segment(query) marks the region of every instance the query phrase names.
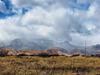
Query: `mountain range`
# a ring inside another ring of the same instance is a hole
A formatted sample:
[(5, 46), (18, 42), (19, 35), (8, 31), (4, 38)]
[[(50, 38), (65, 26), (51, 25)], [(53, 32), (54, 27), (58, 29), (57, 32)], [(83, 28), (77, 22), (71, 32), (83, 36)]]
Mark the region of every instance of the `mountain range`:
[[(59, 50), (62, 52), (70, 54), (79, 53), (85, 54), (83, 53), (85, 53), (84, 48), (84, 46), (76, 46), (71, 44), (67, 41), (62, 41), (64, 42), (59, 43), (53, 40), (43, 39), (35, 39), (31, 40), (25, 39), (17, 39), (7, 42), (0, 42), (0, 49), (13, 49), (17, 51), (20, 50), (20, 51), (25, 50), (34, 50), (43, 51), (48, 49)], [(87, 53), (91, 54), (95, 54), (100, 53), (100, 44), (96, 44), (98, 45), (88, 46), (87, 47)]]

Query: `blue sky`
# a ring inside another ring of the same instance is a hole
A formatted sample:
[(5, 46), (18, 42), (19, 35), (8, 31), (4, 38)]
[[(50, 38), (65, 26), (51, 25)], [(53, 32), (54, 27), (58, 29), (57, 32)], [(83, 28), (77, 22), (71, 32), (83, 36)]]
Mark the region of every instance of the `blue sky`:
[(98, 41), (100, 37), (100, 16), (99, 17), (100, 9), (100, 0), (62, 0), (64, 1), (58, 0), (19, 0), (0, 0), (0, 41), (13, 40), (11, 39), (20, 38), (31, 38), (29, 39), (36, 38), (46, 38), (58, 41), (61, 41), (59, 42), (66, 40), (73, 44), (78, 45), (84, 45), (84, 40), (86, 40), (88, 41), (88, 45), (91, 45), (100, 43), (100, 41)]
[[(9, 13), (4, 12), (0, 11), (0, 17), (1, 19), (4, 18), (16, 15), (18, 13), (16, 13), (11, 10), (15, 9), (16, 11), (20, 9), (20, 8), (13, 7), (15, 6), (12, 4), (12, 0), (1, 0), (2, 4), (3, 4), (7, 11), (9, 11)], [(88, 9), (90, 5), (90, 3), (81, 4), (77, 4), (77, 0), (71, 0), (69, 5), (69, 9), (70, 7), (73, 11), (75, 9), (84, 10), (88, 10)], [(23, 13), (21, 14), (26, 14), (24, 13), (28, 11), (26, 7), (25, 7), (21, 8), (21, 9)], [(33, 9), (33, 6), (28, 6), (31, 8), (32, 7)], [(67, 4), (67, 0), (66, 1), (66, 3), (64, 4)], [(67, 5), (63, 5), (66, 7)], [(34, 1), (35, 0), (33, 0), (33, 1)]]

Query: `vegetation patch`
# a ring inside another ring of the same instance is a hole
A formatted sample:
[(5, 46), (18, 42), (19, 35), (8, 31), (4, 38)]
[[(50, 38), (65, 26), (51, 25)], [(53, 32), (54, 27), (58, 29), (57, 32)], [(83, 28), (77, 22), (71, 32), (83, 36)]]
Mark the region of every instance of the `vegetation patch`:
[(32, 56), (8, 56), (4, 57), (0, 57), (0, 75), (24, 75), (22, 74), (26, 75), (24, 74), (29, 75), (67, 75), (65, 74), (71, 75), (75, 75), (80, 74), (80, 75), (84, 74), (89, 75), (91, 74), (92, 75), (100, 74), (100, 58), (95, 58), (91, 57), (85, 58), (87, 57), (71, 57), (59, 56), (55, 57), (57, 56), (46, 57)]

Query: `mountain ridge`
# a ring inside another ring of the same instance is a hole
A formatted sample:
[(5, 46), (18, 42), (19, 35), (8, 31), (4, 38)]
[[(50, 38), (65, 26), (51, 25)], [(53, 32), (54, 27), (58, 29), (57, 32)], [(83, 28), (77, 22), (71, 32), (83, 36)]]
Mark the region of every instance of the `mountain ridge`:
[[(0, 49), (6, 49), (6, 48), (18, 50), (43, 50), (41, 51), (48, 49), (55, 49), (60, 50), (65, 53), (70, 53), (68, 54), (74, 53), (71, 51), (75, 50), (74, 51), (76, 50), (77, 51), (81, 50), (82, 53), (84, 53), (84, 48), (85, 50), (84, 46), (76, 46), (71, 44), (67, 41), (62, 41), (64, 42), (59, 43), (53, 40), (45, 39), (36, 39), (32, 40), (22, 39), (16, 39), (14, 40), (13, 40), (9, 42), (5, 43), (1, 42), (0, 45)], [(95, 54), (96, 53), (100, 53), (100, 44), (96, 44), (98, 45), (87, 46), (87, 52), (91, 54), (94, 53)]]

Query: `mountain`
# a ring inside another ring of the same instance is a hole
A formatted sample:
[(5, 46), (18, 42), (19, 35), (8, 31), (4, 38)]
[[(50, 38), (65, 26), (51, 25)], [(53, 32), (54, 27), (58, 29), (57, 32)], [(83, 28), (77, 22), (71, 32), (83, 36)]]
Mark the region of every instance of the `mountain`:
[(89, 53), (94, 54), (99, 54), (100, 52), (100, 44), (96, 44), (98, 45), (94, 45), (87, 47), (89, 49), (87, 49)]
[[(84, 55), (85, 53), (85, 51), (83, 50), (77, 49), (73, 49), (69, 51), (69, 54), (80, 54)], [(88, 55), (88, 52), (87, 53)]]
[(42, 51), (30, 50), (24, 50), (16, 54), (19, 56), (36, 56), (41, 54), (42, 52)]
[(0, 47), (4, 46), (4, 43), (2, 42), (0, 42)]
[[(43, 51), (49, 49), (56, 50), (60, 50), (62, 52), (70, 54), (73, 54), (73, 52), (76, 53), (80, 52), (80, 53), (84, 54), (84, 48), (85, 50), (84, 46), (76, 46), (71, 44), (67, 41), (62, 41), (64, 42), (59, 43), (53, 40), (45, 39), (35, 39), (31, 40), (25, 39), (17, 39), (7, 42), (2, 43), (4, 42), (0, 42), (0, 49), (12, 49), (16, 50), (17, 53), (21, 51), (22, 50), (39, 50)], [(100, 53), (100, 44), (96, 44), (98, 45), (88, 46), (87, 47), (87, 53), (91, 54), (95, 54)]]
[(11, 49), (0, 49), (0, 56), (13, 56), (17, 54), (15, 50)]
[(60, 50), (48, 49), (42, 52), (45, 54), (51, 56), (72, 56), (66, 53), (61, 52)]
[(43, 50), (44, 49), (45, 51), (45, 49), (49, 49), (55, 47), (59, 47), (61, 45), (57, 42), (52, 40), (46, 39), (36, 39), (32, 41), (34, 42), (41, 46)]
[(9, 49), (22, 50), (28, 50), (26, 49), (30, 50), (32, 49), (36, 50), (40, 50), (41, 48), (41, 46), (40, 46), (34, 42), (28, 41), (29, 40), (20, 39), (16, 39), (10, 42), (8, 43), (10, 44), (0, 47), (0, 49), (11, 48)]
[(78, 48), (78, 47), (71, 44), (67, 41), (63, 41), (65, 42), (60, 43), (60, 47), (67, 49), (73, 49)]
[(93, 48), (95, 50), (100, 50), (100, 44), (95, 45), (91, 46), (91, 48)]
[(17, 39), (10, 41), (11, 42), (4, 44), (6, 45), (1, 45), (0, 48), (1, 49), (9, 48), (19, 50), (43, 50), (51, 48), (60, 46), (60, 44), (52, 40), (44, 39), (36, 39), (32, 40), (22, 39)]
[(17, 39), (13, 40), (4, 44), (0, 46), (0, 49), (4, 49), (8, 48), (11, 49), (15, 49), (17, 53), (18, 52), (21, 50), (43, 50), (41, 51), (49, 49), (57, 50), (61, 50), (60, 51), (65, 53), (69, 53), (71, 50), (79, 48), (77, 47), (79, 46), (75, 46), (71, 44), (67, 41), (65, 41), (61, 43), (59, 43), (53, 40), (45, 39), (35, 39), (31, 40), (25, 39)]
[(64, 53), (58, 50), (48, 49), (44, 51), (29, 50), (25, 50), (18, 53), (17, 52), (17, 56), (71, 56), (71, 55)]
[(70, 53), (67, 51), (68, 50), (60, 47), (54, 47), (47, 50), (55, 50), (60, 51), (64, 53)]

